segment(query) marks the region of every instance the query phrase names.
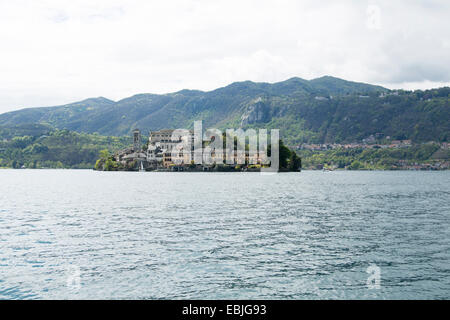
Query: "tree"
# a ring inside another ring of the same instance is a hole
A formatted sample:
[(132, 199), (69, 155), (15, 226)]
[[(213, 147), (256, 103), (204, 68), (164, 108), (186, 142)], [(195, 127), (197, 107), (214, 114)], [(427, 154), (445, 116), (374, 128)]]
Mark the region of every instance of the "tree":
[(289, 159), (291, 158), (291, 150), (287, 147), (285, 146), (282, 140), (279, 140), (279, 162), (280, 168), (286, 169), (287, 168), (288, 168)]
[(360, 161), (354, 160), (348, 168), (351, 170), (358, 170), (362, 168), (363, 166)]
[(301, 159), (295, 152), (291, 150), (291, 155), (289, 159), (289, 165), (288, 169), (291, 171), (299, 171), (301, 168), (302, 164)]
[[(280, 138), (279, 143), (279, 163), (280, 169), (287, 169), (290, 171), (298, 171), (301, 167), (301, 158), (297, 155), (295, 151), (290, 149), (286, 146), (284, 144), (282, 140)], [(267, 153), (270, 158), (271, 155), (271, 145), (269, 145), (268, 148)]]
[(104, 149), (99, 152), (100, 159), (104, 160), (105, 161), (110, 158), (111, 155), (110, 154), (108, 150), (106, 149)]
[(116, 162), (111, 159), (107, 159), (104, 166), (104, 170), (107, 171), (115, 171), (117, 168), (117, 162)]

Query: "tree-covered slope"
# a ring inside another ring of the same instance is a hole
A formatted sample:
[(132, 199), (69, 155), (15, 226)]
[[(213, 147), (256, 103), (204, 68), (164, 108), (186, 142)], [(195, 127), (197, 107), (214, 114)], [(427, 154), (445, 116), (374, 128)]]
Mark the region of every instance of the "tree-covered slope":
[(28, 168), (93, 168), (101, 150), (107, 149), (113, 152), (130, 145), (132, 142), (130, 137), (110, 137), (91, 134), (73, 132), (66, 130), (56, 130), (45, 126), (25, 125), (24, 126), (4, 127), (0, 127), (0, 167), (17, 168), (25, 167)]
[(0, 125), (6, 126), (10, 126), (27, 123), (38, 123), (45, 124), (56, 127), (63, 127), (75, 123), (84, 121), (97, 112), (105, 108), (114, 104), (114, 101), (101, 97), (97, 98), (91, 98), (82, 101), (60, 106), (52, 107), (30, 108), (5, 113), (0, 115)]
[(394, 92), (379, 86), (353, 82), (327, 76), (309, 81), (296, 78), (273, 84), (247, 81), (234, 83), (228, 86), (208, 92), (186, 90), (164, 95), (140, 94), (115, 102), (103, 98), (89, 99), (81, 102), (58, 107), (25, 109), (0, 115), (0, 125), (11, 126), (28, 123), (37, 123), (80, 132), (110, 135), (128, 135), (135, 127), (145, 131), (166, 128), (192, 128), (193, 120), (203, 120), (206, 127), (232, 128), (247, 127), (280, 128), (283, 139), (289, 144), (308, 142), (347, 142), (358, 141), (376, 133), (382, 133), (396, 139), (411, 139), (415, 141), (448, 141), (450, 134), (450, 107), (449, 100), (450, 88), (411, 92), (401, 91)]

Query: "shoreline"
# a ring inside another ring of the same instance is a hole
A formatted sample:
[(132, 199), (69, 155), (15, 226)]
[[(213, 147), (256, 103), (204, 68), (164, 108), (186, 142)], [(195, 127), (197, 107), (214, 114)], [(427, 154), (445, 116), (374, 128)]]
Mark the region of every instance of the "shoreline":
[[(63, 170), (91, 171), (102, 172), (119, 172), (142, 173), (261, 173), (261, 171), (214, 171), (190, 170), (182, 171), (160, 170), (141, 171), (133, 170), (124, 170), (110, 171), (96, 170), (92, 168), (25, 168), (21, 169), (16, 168), (0, 167), (0, 170), (21, 171), (29, 171), (50, 170), (54, 171)], [(303, 169), (300, 171), (279, 171), (276, 173), (290, 173), (313, 172), (321, 172), (325, 173), (340, 172), (443, 172), (450, 171), (450, 169), (439, 169), (441, 170), (433, 169), (424, 170), (404, 169), (357, 169), (353, 170), (343, 169), (328, 170), (308, 169)]]

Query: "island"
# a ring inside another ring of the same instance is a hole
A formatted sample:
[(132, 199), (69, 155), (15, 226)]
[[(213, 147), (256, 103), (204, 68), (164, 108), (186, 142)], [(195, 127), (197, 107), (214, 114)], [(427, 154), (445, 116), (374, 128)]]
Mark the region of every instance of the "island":
[[(187, 130), (186, 138), (189, 142), (187, 150), (182, 148), (176, 149), (180, 145), (184, 145), (181, 137), (174, 138), (174, 129), (166, 129), (150, 132), (148, 142), (143, 146), (142, 141), (142, 136), (139, 129), (134, 129), (133, 134), (133, 145), (111, 154), (107, 149), (101, 151), (94, 170), (105, 171), (197, 171), (206, 172), (211, 171), (234, 172), (258, 172), (271, 166), (264, 159), (264, 155), (261, 151), (251, 152), (248, 145), (242, 146), (243, 156), (240, 162), (237, 149), (238, 139), (234, 139), (234, 147), (231, 154), (232, 161), (225, 161), (227, 154), (226, 144), (227, 136), (222, 134), (223, 148), (219, 151), (210, 149), (210, 141), (201, 141), (201, 146), (199, 150), (194, 149), (194, 132)], [(279, 165), (278, 172), (297, 172), (301, 170), (301, 159), (295, 151), (285, 146), (282, 140), (279, 140)], [(220, 158), (215, 158), (210, 161), (202, 161), (207, 153), (214, 157), (218, 152), (222, 153)], [(201, 152), (199, 161), (194, 161), (196, 152)], [(266, 156), (271, 156), (271, 146), (269, 145)]]

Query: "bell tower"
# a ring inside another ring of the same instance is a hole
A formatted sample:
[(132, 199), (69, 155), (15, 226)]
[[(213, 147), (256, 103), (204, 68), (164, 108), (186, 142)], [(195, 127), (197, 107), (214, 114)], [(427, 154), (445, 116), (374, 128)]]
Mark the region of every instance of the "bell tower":
[(139, 129), (135, 129), (133, 132), (133, 144), (134, 152), (140, 152), (142, 147), (141, 138), (141, 133)]

